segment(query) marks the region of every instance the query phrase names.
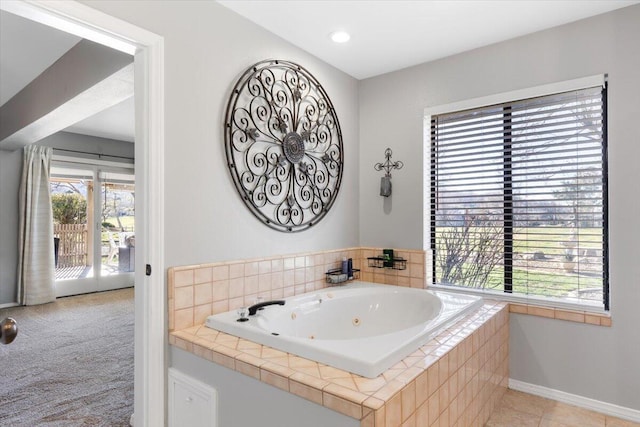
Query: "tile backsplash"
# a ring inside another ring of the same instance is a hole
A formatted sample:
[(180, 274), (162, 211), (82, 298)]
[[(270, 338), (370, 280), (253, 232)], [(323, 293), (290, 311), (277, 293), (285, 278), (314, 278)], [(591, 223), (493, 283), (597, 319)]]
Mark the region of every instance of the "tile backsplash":
[(340, 267), (343, 258), (352, 258), (354, 269), (360, 269), (359, 277), (362, 281), (411, 287), (424, 288), (429, 283), (426, 253), (422, 250), (395, 250), (395, 256), (406, 259), (406, 269), (402, 270), (370, 267), (366, 258), (378, 256), (382, 253), (382, 248), (368, 248), (353, 248), (277, 256), (266, 258), (219, 262), (208, 264), (174, 267), (168, 268), (168, 293), (169, 331), (180, 330), (204, 323), (207, 316), (251, 305), (260, 297), (268, 300), (282, 298), (324, 288), (332, 285), (326, 283), (325, 274), (329, 269)]

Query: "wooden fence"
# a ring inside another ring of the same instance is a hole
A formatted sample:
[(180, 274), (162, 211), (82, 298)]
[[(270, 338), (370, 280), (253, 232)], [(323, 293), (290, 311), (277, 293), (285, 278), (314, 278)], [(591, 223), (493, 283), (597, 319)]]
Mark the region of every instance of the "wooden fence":
[(54, 236), (59, 238), (58, 249), (58, 259), (57, 268), (81, 266), (87, 265), (88, 259), (88, 246), (87, 241), (88, 235), (87, 224), (54, 224)]

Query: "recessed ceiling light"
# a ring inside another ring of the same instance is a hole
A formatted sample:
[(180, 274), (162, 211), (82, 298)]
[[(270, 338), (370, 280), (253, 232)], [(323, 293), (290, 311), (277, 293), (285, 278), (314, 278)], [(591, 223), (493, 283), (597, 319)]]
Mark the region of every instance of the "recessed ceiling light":
[(332, 33), (331, 32), (330, 36), (333, 41), (337, 43), (344, 43), (350, 40), (350, 36), (347, 32), (343, 31), (336, 31)]

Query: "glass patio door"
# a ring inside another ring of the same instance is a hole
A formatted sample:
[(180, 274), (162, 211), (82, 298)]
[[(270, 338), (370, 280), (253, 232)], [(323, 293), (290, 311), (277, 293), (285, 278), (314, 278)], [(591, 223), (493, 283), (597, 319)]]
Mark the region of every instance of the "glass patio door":
[(54, 235), (56, 266), (56, 296), (66, 296), (133, 286), (134, 280), (135, 239), (134, 207), (135, 187), (133, 171), (120, 168), (109, 168), (60, 162), (54, 162), (51, 171), (51, 182), (52, 204), (54, 216)]

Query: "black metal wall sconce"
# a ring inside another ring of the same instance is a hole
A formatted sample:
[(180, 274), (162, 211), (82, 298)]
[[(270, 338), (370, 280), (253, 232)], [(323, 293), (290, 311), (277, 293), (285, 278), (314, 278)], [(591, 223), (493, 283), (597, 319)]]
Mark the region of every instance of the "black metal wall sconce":
[(388, 147), (385, 151), (385, 157), (386, 159), (384, 163), (378, 163), (373, 167), (378, 171), (385, 170), (385, 176), (381, 177), (380, 190), (380, 195), (384, 197), (388, 197), (392, 194), (391, 174), (391, 170), (396, 169), (401, 169), (404, 165), (402, 161), (398, 161), (394, 162), (391, 161), (392, 154), (392, 150)]

